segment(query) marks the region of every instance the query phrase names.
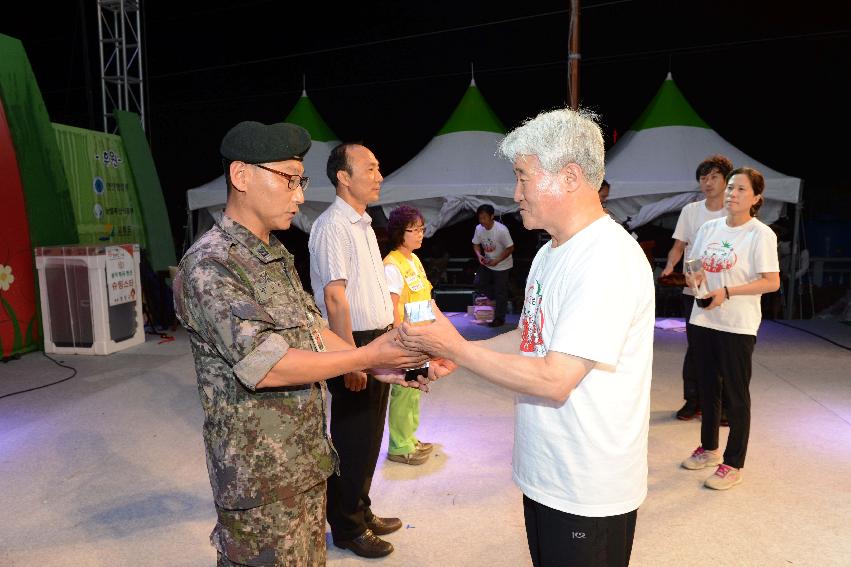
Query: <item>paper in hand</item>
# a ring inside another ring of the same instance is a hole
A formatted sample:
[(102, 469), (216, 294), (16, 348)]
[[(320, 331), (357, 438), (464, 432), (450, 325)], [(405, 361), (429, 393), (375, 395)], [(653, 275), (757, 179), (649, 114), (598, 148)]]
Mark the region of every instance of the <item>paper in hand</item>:
[(405, 313), (404, 317), (405, 321), (411, 324), (415, 324), (437, 320), (432, 310), (430, 300), (423, 300), (421, 301), (411, 302), (404, 305), (404, 309)]
[[(423, 300), (421, 301), (412, 302), (404, 304), (404, 318), (406, 322), (413, 325), (431, 322), (436, 319), (431, 307), (431, 300)], [(420, 368), (410, 369), (406, 370), (405, 381), (417, 381), (419, 376), (427, 376), (428, 372), (428, 362)]]

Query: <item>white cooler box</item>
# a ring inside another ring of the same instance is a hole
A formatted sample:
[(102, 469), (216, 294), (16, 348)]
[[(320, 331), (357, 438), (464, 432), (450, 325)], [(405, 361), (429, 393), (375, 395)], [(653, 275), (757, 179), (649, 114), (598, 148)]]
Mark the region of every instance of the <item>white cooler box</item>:
[(92, 246), (78, 245), (35, 248), (35, 258), (39, 282), (45, 353), (105, 355), (143, 343), (145, 339), (142, 307), (139, 245), (131, 244), (111, 246)]

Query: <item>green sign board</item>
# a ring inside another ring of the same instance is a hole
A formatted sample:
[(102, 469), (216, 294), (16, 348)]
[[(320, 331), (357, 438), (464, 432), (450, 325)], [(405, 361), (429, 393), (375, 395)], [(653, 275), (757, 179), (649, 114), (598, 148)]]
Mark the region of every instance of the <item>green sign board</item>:
[(146, 237), (137, 195), (137, 191), (121, 137), (115, 135), (57, 124), (53, 124), (63, 164), (81, 244), (121, 244), (138, 243), (141, 247), (146, 248)]

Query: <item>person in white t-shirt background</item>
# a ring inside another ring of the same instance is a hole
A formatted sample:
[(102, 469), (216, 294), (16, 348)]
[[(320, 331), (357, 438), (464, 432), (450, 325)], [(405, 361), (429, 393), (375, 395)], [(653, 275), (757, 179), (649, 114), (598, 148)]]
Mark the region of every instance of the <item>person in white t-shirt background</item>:
[[(688, 259), (701, 259), (710, 304), (704, 308), (694, 304), (690, 319), (694, 329), (693, 340), (703, 411), (701, 427), (701, 443), (681, 465), (686, 469), (697, 470), (718, 465), (716, 471), (705, 482), (706, 487), (718, 490), (728, 489), (742, 482), (742, 473), (748, 445), (751, 414), (749, 386), (752, 369), (752, 356), (761, 319), (760, 295), (778, 290), (780, 285), (776, 234), (755, 217), (764, 200), (764, 178), (757, 170), (745, 167), (733, 170), (729, 175), (725, 197), (726, 217), (707, 222), (699, 229)], [(719, 451), (719, 432), (722, 386), (730, 429), (723, 458)]]
[(626, 566), (630, 560), (638, 508), (647, 495), (647, 455), (655, 309), (652, 269), (638, 243), (604, 212), (597, 193), (605, 171), (603, 137), (592, 113), (565, 109), (542, 113), (505, 136), (499, 151), (512, 162), (516, 177), (515, 196), (525, 229), (543, 229), (553, 238), (535, 255), (527, 282), (520, 327), (486, 341), (468, 342), (435, 307), (437, 321), (427, 326), (400, 326), (402, 344), (443, 360), (431, 360), (431, 377), (440, 379), (460, 365), (489, 382), (516, 391), (513, 478), (523, 493), (525, 523), (532, 562), (536, 566)]
[[(674, 243), (668, 254), (666, 265), (661, 274), (661, 278), (670, 275), (682, 257), (688, 258), (690, 250), (699, 229), (707, 221), (725, 216), (724, 199), (727, 175), (733, 168), (732, 162), (725, 156), (716, 154), (706, 158), (697, 166), (695, 175), (705, 199), (688, 204), (681, 211), (673, 235)], [(693, 330), (689, 318), (694, 300), (694, 295), (689, 287), (684, 287), (682, 292), (683, 308), (686, 325), (687, 346), (682, 368), (684, 404), (676, 413), (676, 417), (681, 420), (690, 420), (701, 415), (700, 397), (697, 378), (699, 369), (695, 367), (695, 358), (691, 347)], [(723, 410), (721, 424), (728, 424)]]
[(508, 228), (494, 218), (495, 211), (492, 205), (484, 204), (477, 208), (477, 217), (480, 223), (476, 226), (472, 242), (474, 251), (480, 264), (475, 280), (476, 291), (493, 299), (495, 303), (494, 312), (494, 319), (488, 324), (492, 327), (500, 327), (504, 325), (508, 296), (509, 272), (513, 265), (513, 256), (514, 244)]

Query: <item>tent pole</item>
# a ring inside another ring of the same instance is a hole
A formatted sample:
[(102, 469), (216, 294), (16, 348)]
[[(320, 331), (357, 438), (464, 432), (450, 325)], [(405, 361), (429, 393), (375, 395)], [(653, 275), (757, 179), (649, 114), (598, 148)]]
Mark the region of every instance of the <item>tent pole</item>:
[(570, 109), (577, 110), (579, 106), (579, 64), (581, 57), (579, 52), (580, 14), (580, 0), (570, 0), (570, 26), (569, 37), (568, 74), (568, 90), (570, 105)]
[[(797, 265), (799, 256), (799, 239), (800, 221), (802, 206), (802, 187), (799, 185), (798, 198), (795, 204), (795, 213), (793, 229), (792, 253), (789, 271), (789, 279), (788, 292), (786, 300), (786, 318), (789, 319), (793, 318), (794, 312), (794, 304), (796, 281), (796, 276), (798, 269)], [(801, 185), (804, 184), (802, 179)]]

